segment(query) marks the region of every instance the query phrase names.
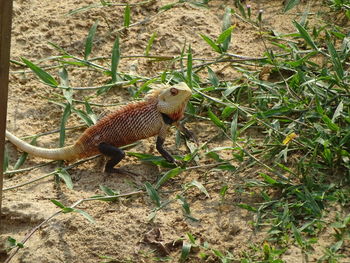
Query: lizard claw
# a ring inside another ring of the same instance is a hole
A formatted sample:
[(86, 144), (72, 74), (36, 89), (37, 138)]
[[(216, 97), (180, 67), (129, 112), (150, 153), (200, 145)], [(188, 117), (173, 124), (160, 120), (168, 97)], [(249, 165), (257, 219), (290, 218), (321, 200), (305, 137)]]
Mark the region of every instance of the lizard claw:
[(172, 163), (177, 167), (184, 168), (186, 167), (186, 162), (182, 160), (176, 160)]
[(165, 158), (166, 161), (170, 163), (175, 165), (177, 167), (183, 167), (184, 163), (183, 161), (178, 160), (174, 159), (171, 155), (171, 158)]
[(196, 137), (193, 132), (189, 130), (182, 124), (180, 124), (179, 129), (186, 139), (194, 141), (197, 145), (198, 143), (198, 141)]
[(182, 167), (183, 166), (183, 162), (178, 160), (175, 160), (174, 163), (177, 167)]

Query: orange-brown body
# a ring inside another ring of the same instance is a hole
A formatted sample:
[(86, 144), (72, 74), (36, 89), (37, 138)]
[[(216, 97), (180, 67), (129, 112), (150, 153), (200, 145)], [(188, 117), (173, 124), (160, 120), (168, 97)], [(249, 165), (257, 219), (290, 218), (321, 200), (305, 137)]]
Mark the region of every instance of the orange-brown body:
[(99, 153), (98, 145), (102, 142), (107, 143), (116, 147), (120, 147), (134, 142), (143, 139), (157, 135), (160, 131), (163, 125), (164, 125), (161, 114), (157, 109), (156, 101), (153, 102), (147, 101), (140, 102), (127, 105), (112, 113), (106, 116), (93, 126), (89, 127), (81, 136), (76, 143), (75, 146), (78, 150), (77, 155), (78, 158), (88, 157)]

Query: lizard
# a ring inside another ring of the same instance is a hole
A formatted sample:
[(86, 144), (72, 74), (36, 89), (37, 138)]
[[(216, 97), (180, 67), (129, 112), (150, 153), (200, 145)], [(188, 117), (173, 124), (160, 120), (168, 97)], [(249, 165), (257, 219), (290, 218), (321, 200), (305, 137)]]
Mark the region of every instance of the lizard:
[(110, 158), (106, 163), (105, 168), (105, 173), (116, 173), (121, 172), (119, 168), (114, 168), (125, 156), (124, 152), (120, 147), (150, 137), (157, 136), (156, 141), (156, 148), (163, 158), (169, 162), (176, 163), (175, 159), (171, 155), (163, 146), (167, 134), (171, 125), (175, 125), (187, 135), (191, 133), (184, 126), (180, 125), (180, 121), (184, 116), (184, 112), (187, 104), (192, 94), (191, 90), (186, 83), (182, 82), (172, 86), (163, 84), (151, 90), (141, 101), (131, 102), (119, 108), (115, 111), (105, 116), (95, 124), (86, 129), (74, 144), (66, 147), (49, 149), (41, 147), (34, 146), (22, 140), (6, 130), (6, 136), (9, 141), (26, 153), (46, 159), (71, 161), (101, 154)]

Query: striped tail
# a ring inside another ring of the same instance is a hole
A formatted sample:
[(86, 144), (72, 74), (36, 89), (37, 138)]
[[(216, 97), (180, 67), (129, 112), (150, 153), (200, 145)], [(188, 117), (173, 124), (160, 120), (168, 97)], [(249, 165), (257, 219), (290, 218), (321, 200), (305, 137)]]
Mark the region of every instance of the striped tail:
[(61, 148), (45, 149), (47, 148), (37, 147), (32, 145), (20, 139), (16, 136), (6, 130), (6, 136), (9, 141), (15, 145), (21, 150), (30, 154), (36, 156), (46, 159), (57, 160), (72, 160), (77, 158), (79, 154), (76, 146), (74, 145), (69, 146)]

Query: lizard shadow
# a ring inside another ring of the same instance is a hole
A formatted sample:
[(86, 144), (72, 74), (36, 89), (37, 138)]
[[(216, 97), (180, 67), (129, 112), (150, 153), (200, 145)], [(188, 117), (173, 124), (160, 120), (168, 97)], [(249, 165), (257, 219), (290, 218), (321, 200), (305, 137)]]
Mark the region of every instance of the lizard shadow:
[(123, 193), (142, 189), (145, 182), (155, 182), (159, 176), (161, 172), (158, 166), (145, 162), (133, 162), (127, 161), (116, 167), (121, 170), (121, 173), (105, 173), (104, 170), (103, 165), (95, 165), (95, 167), (87, 169), (81, 166), (78, 167), (71, 173), (75, 191), (92, 192), (100, 191), (100, 187), (101, 185)]

